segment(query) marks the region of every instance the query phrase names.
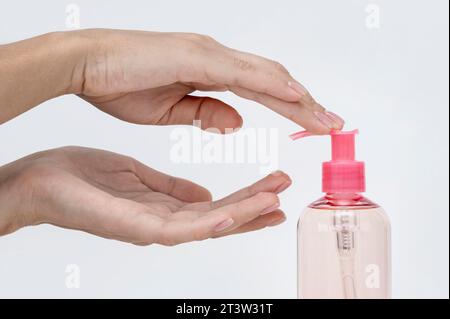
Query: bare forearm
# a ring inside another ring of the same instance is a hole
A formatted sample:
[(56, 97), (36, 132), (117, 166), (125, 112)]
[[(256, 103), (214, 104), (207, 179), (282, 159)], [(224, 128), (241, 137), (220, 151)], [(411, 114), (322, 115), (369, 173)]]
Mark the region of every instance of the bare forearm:
[(82, 77), (84, 59), (87, 50), (86, 41), (83, 37), (74, 32), (55, 32), (14, 43), (0, 46), (0, 124), (5, 122), (47, 100), (58, 96), (70, 93), (77, 93)]

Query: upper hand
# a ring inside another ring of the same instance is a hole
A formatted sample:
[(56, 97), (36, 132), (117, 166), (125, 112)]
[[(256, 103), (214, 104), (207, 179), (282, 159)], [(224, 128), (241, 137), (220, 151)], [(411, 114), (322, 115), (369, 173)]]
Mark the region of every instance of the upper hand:
[(234, 108), (218, 100), (206, 97), (196, 97), (188, 95), (196, 90), (205, 91), (223, 91), (228, 90), (242, 97), (256, 101), (302, 126), (312, 133), (323, 134), (327, 133), (332, 129), (341, 129), (344, 121), (334, 114), (326, 111), (321, 105), (317, 103), (303, 86), (295, 80), (281, 64), (255, 55), (238, 51), (227, 47), (206, 36), (186, 33), (167, 33), (97, 29), (91, 30), (74, 31), (90, 42), (83, 61), (74, 73), (74, 87), (79, 95), (103, 111), (123, 120), (141, 124), (192, 124), (193, 120), (201, 120), (202, 128), (216, 128), (222, 131), (226, 128), (239, 128), (242, 124), (242, 119)]

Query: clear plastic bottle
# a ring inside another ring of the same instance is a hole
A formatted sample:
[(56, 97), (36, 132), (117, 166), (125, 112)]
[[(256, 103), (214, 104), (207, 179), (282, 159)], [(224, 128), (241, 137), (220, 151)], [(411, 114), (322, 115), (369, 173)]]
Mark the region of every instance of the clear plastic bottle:
[[(390, 298), (391, 291), (390, 246), (390, 225), (387, 215), (379, 206), (360, 194), (365, 191), (364, 163), (354, 161), (354, 136), (358, 131), (350, 132), (331, 132), (333, 160), (323, 163), (323, 190), (326, 195), (308, 206), (300, 217), (298, 225), (298, 298), (364, 299), (381, 298)], [(303, 133), (292, 138), (308, 136)]]

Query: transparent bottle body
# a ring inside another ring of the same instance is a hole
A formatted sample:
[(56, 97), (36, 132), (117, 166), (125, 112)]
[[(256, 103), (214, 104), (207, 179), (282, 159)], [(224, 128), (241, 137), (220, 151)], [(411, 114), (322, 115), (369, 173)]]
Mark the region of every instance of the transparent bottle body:
[(327, 194), (326, 196), (308, 206), (300, 217), (298, 225), (298, 297), (310, 299), (369, 299), (390, 298), (391, 290), (390, 224), (387, 215), (378, 205), (358, 194)]

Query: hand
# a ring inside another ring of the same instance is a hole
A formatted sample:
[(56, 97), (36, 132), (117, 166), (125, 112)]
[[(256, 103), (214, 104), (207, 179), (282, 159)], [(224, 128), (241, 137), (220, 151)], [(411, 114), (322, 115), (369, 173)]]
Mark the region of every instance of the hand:
[(22, 227), (44, 223), (48, 223), (63, 227), (81, 230), (100, 236), (141, 245), (155, 244), (170, 245), (251, 231), (279, 224), (285, 220), (285, 214), (278, 209), (279, 203), (277, 195), (291, 184), (289, 177), (281, 172), (271, 174), (254, 184), (218, 201), (211, 201), (211, 195), (206, 189), (189, 181), (169, 176), (152, 169), (131, 158), (109, 152), (79, 147), (67, 147), (34, 154), (0, 168), (0, 235), (10, 233)]
[(195, 91), (230, 91), (244, 98), (253, 100), (290, 119), (312, 133), (324, 134), (333, 129), (341, 129), (344, 123), (340, 117), (319, 105), (301, 84), (297, 82), (281, 64), (255, 55), (238, 51), (224, 46), (207, 36), (183, 33), (166, 33), (95, 29), (67, 32), (55, 32), (30, 39), (0, 46), (0, 102), (0, 124), (47, 100), (64, 94), (75, 93), (107, 113), (129, 122), (144, 124), (192, 124), (193, 120), (201, 120), (203, 128), (216, 128), (222, 131), (226, 128), (239, 128), (243, 122), (236, 110), (220, 101), (206, 97), (196, 97), (188, 95)]
[(217, 128), (223, 132), (225, 128), (239, 128), (242, 124), (242, 120), (237, 111), (227, 104), (212, 98), (189, 96), (194, 90), (209, 91), (231, 91), (244, 98), (253, 100), (294, 121), (312, 133), (323, 134), (327, 133), (332, 129), (341, 129), (344, 123), (340, 117), (326, 110), (316, 102), (303, 86), (297, 82), (281, 64), (252, 54), (242, 52), (226, 47), (207, 36), (183, 33), (165, 33), (134, 31), (106, 30), (77, 30), (76, 35), (90, 39), (84, 43), (91, 43), (83, 60), (75, 71), (73, 87), (80, 96), (103, 111), (123, 120), (140, 124), (192, 124), (193, 120), (201, 120), (202, 128)]

